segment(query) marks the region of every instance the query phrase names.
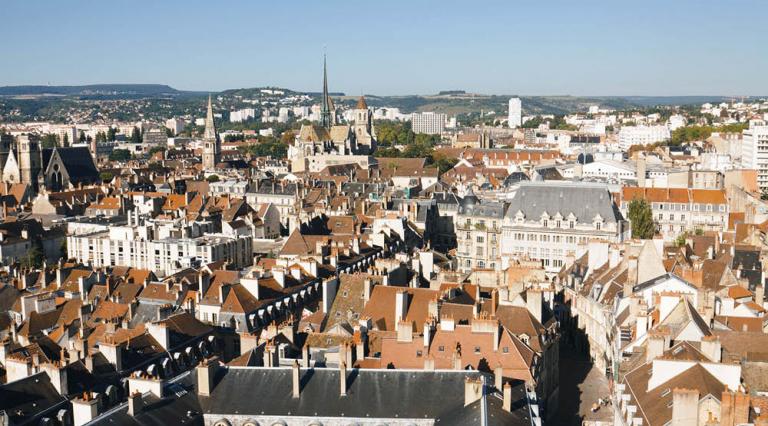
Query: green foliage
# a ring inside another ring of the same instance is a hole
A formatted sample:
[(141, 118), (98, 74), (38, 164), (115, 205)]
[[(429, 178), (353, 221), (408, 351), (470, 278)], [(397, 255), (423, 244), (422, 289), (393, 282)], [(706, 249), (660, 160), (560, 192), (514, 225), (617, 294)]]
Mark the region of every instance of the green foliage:
[(58, 135), (54, 134), (45, 134), (41, 139), (41, 144), (42, 148), (52, 148), (58, 145), (58, 139), (59, 141)]
[(713, 132), (728, 133), (739, 133), (748, 128), (748, 123), (737, 123), (714, 127), (710, 125), (704, 126), (698, 125), (682, 127), (674, 130), (671, 135), (670, 145), (680, 145), (688, 142), (704, 140), (708, 138)]
[(42, 267), (44, 256), (42, 245), (42, 242), (39, 240), (35, 240), (31, 245), (31, 247), (24, 257), (20, 259), (20, 263), (22, 267), (29, 268), (38, 268)]
[(109, 172), (101, 172), (99, 176), (100, 176), (100, 180), (103, 182), (111, 182), (114, 177), (113, 173)]
[(220, 180), (219, 176), (217, 175), (211, 175), (206, 178), (206, 180), (210, 183), (219, 182)]
[(86, 136), (84, 131), (80, 131), (79, 136), (79, 142), (82, 143), (86, 142)]
[(143, 138), (141, 132), (138, 127), (134, 127), (132, 131), (131, 138), (131, 142), (137, 144), (142, 142)]
[(433, 162), (438, 168), (441, 175), (454, 167), (458, 162), (458, 158), (449, 158), (444, 155), (440, 154), (433, 154)]
[(257, 143), (243, 146), (239, 146), (238, 150), (244, 154), (248, 154), (252, 156), (261, 157), (270, 157), (276, 159), (286, 158), (288, 146), (273, 137), (268, 137)]
[(628, 209), (628, 218), (631, 223), (632, 238), (649, 239), (653, 237), (655, 233), (655, 226), (652, 215), (651, 207), (648, 202), (642, 199), (635, 199), (630, 202)]
[(114, 161), (127, 161), (131, 159), (131, 153), (129, 150), (121, 149), (116, 149), (109, 155), (109, 160)]
[(377, 139), (379, 143), (386, 146), (397, 145), (408, 145), (415, 141), (417, 135), (412, 130), (410, 122), (404, 122), (384, 120), (376, 122), (376, 131)]
[(114, 141), (116, 137), (117, 131), (117, 129), (112, 127), (110, 127), (106, 135), (106, 140), (109, 141)]
[(153, 146), (149, 151), (149, 155), (151, 156), (158, 152), (162, 152), (166, 151), (166, 148), (161, 146)]

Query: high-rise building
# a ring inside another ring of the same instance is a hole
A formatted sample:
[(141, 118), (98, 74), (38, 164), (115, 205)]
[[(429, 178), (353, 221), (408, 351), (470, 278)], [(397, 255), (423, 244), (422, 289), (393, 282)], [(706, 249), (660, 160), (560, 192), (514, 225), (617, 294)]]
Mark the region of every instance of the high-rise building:
[(203, 159), (202, 157), (203, 167), (206, 170), (213, 170), (220, 159), (221, 147), (219, 136), (216, 130), (212, 108), (211, 98), (209, 96), (206, 120), (205, 123)]
[(515, 97), (509, 100), (508, 125), (511, 128), (516, 128), (522, 126), (522, 103), (520, 98)]
[(743, 168), (757, 170), (757, 175), (758, 185), (761, 191), (768, 191), (768, 126), (765, 122), (759, 121), (754, 121), (750, 123), (750, 127), (743, 132), (742, 156), (742, 164)]
[(411, 117), (412, 125), (412, 129), (414, 133), (433, 134), (440, 134), (444, 131), (447, 115), (443, 113), (427, 112), (422, 113), (413, 113)]

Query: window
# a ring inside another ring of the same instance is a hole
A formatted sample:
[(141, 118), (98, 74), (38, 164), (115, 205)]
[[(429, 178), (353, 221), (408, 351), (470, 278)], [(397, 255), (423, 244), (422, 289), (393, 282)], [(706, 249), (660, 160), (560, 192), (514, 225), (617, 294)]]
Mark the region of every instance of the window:
[(561, 226), (561, 221), (557, 220), (559, 221), (556, 221), (556, 228), (560, 228)]
[(659, 213), (658, 216), (658, 218), (660, 221), (663, 220), (663, 213)]
[(476, 346), (474, 347), (474, 351), (477, 355), (478, 354), (481, 352), (480, 346)]
[(439, 346), (438, 349), (439, 352), (444, 352), (445, 348), (444, 346)]
[(421, 350), (417, 350), (416, 352), (416, 356), (419, 357), (423, 356), (422, 355), (422, 351)]
[(682, 221), (685, 221), (685, 216), (683, 213), (680, 217), (681, 222)]
[(546, 227), (548, 227), (548, 220), (544, 220), (543, 222), (543, 226)]
[(479, 256), (483, 256), (484, 252), (484, 251), (483, 247), (477, 247), (476, 250), (476, 254)]
[(484, 243), (484, 237), (480, 235), (478, 237), (477, 235), (476, 242), (479, 243)]
[(509, 353), (509, 347), (505, 346), (504, 348), (503, 346), (503, 353)]
[(569, 221), (569, 229), (574, 229), (575, 223), (574, 221)]

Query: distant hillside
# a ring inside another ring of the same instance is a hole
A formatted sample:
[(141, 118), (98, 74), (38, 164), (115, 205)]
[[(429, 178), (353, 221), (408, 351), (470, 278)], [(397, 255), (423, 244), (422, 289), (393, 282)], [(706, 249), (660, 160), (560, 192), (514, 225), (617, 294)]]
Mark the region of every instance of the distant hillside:
[(0, 96), (126, 96), (130, 97), (141, 96), (179, 95), (183, 92), (177, 90), (167, 85), (155, 84), (99, 84), (95, 85), (71, 86), (48, 86), (40, 85), (18, 86), (6, 86), (0, 87)]

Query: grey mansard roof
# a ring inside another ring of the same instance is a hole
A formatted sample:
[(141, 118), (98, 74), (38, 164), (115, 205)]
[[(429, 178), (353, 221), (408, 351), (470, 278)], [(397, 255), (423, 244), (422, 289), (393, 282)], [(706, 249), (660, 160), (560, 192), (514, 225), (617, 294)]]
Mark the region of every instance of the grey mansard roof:
[(527, 220), (539, 219), (545, 211), (553, 218), (559, 212), (565, 219), (571, 212), (575, 215), (578, 222), (591, 222), (598, 213), (606, 223), (614, 223), (624, 219), (613, 202), (607, 185), (582, 183), (551, 183), (530, 182), (521, 184), (511, 200), (506, 216), (513, 219), (518, 211), (522, 211)]
[(503, 219), (505, 210), (504, 204), (499, 202), (483, 201), (476, 204), (464, 205), (459, 206), (459, 214), (467, 216), (484, 217)]

